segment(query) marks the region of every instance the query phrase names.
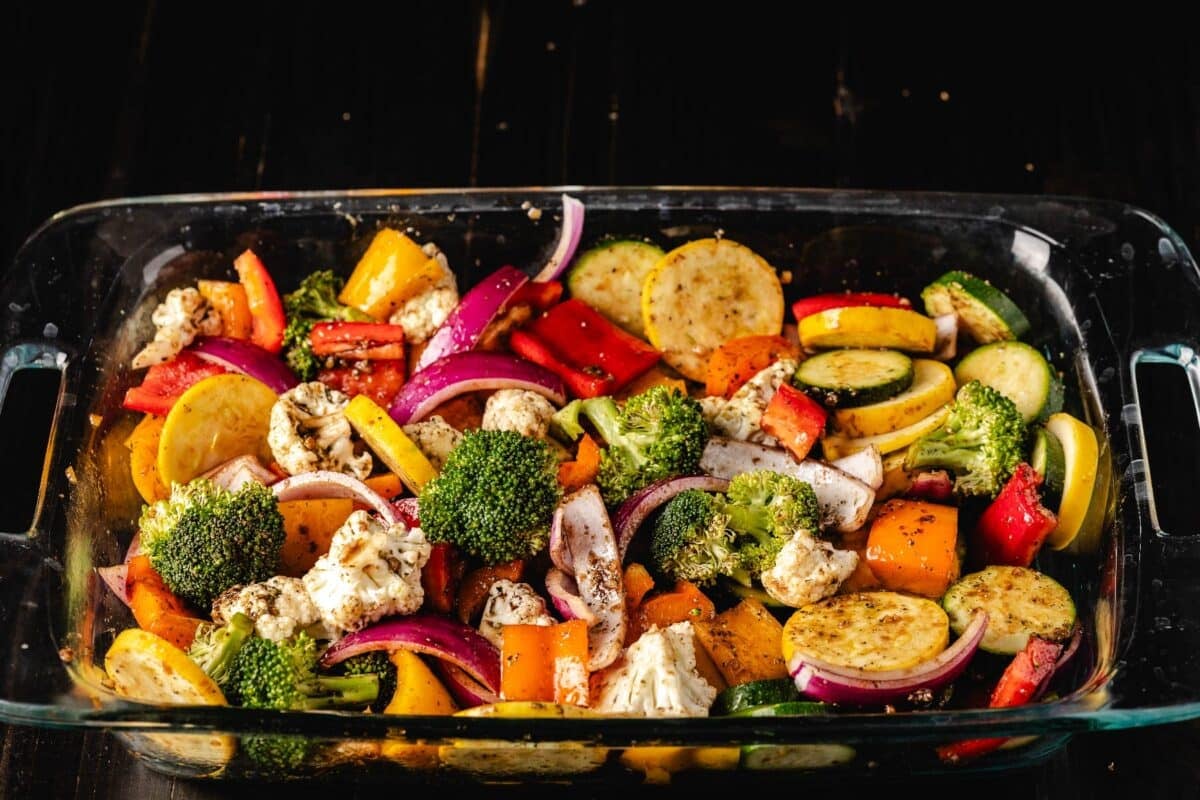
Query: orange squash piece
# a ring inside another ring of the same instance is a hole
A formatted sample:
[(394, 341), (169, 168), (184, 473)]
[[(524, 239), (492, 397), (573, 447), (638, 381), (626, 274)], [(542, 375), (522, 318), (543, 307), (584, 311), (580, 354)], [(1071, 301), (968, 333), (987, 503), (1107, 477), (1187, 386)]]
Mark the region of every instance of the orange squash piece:
[(676, 389), (682, 394), (688, 394), (688, 388), (686, 382), (681, 378), (670, 375), (660, 366), (654, 366), (636, 378), (618, 392), (615, 398), (619, 403), (632, 396), (643, 393), (656, 386), (663, 386)]
[(595, 481), (599, 468), (601, 451), (594, 439), (585, 433), (580, 440), (575, 460), (561, 463), (558, 468), (557, 480), (566, 492), (578, 490)]
[(648, 592), (654, 588), (654, 580), (648, 571), (641, 563), (631, 562), (625, 568), (623, 575), (627, 609), (631, 616), (641, 603)]
[(199, 280), (197, 286), (199, 292), (216, 310), (222, 321), (222, 335), (229, 338), (245, 340), (250, 338), (252, 330), (252, 317), (245, 288), (239, 283), (226, 281)]
[(527, 625), (504, 625), (501, 653), (501, 697), (505, 700), (546, 701), (569, 705), (586, 705), (588, 701), (588, 670), (587, 624), (582, 620), (570, 621), (549, 626)]
[(393, 472), (388, 472), (382, 474), (369, 477), (364, 482), (367, 486), (385, 499), (390, 500), (394, 499), (404, 492), (404, 487), (400, 477)]
[(785, 678), (789, 676), (782, 654), (783, 627), (760, 601), (747, 599), (707, 621), (699, 621), (694, 624), (697, 637), (727, 683), (733, 685), (759, 680)]
[(858, 531), (843, 534), (841, 545), (841, 549), (852, 550), (858, 554), (859, 559), (854, 572), (845, 580), (838, 592), (842, 594), (880, 589), (882, 585), (879, 580), (871, 570), (866, 559), (866, 552), (868, 537), (868, 532), (865, 528)]
[(299, 578), (310, 569), (322, 555), (328, 552), (332, 538), (353, 510), (353, 501), (346, 499), (316, 499), (282, 502), (277, 505), (284, 520), (285, 538), (280, 555), (280, 574)]
[(782, 358), (799, 359), (799, 347), (781, 336), (773, 335), (756, 335), (736, 338), (728, 341), (713, 351), (709, 360), (706, 376), (706, 395), (711, 396), (720, 396), (728, 399), (751, 378), (756, 374)]
[(498, 580), (505, 579), (513, 581), (520, 581), (524, 575), (525, 567), (525, 560), (517, 560), (503, 564), (486, 565), (473, 570), (465, 576), (460, 584), (456, 602), (458, 619), (465, 624), (472, 624), (477, 621), (491, 586)]
[(627, 630), (626, 642), (631, 643), (652, 627), (664, 628), (676, 623), (685, 621), (696, 622), (710, 620), (715, 617), (715, 604), (696, 586), (689, 581), (677, 581), (672, 590), (655, 594), (643, 600), (631, 616)]
[(866, 563), (884, 588), (935, 598), (940, 598), (959, 575), (960, 567), (957, 550), (958, 508), (916, 500), (894, 499), (886, 502), (880, 509), (871, 527), (866, 549)]
[(158, 446), (166, 416), (146, 415), (137, 425), (125, 442), (130, 451), (129, 464), (134, 485), (142, 499), (149, 504), (169, 497), (169, 488), (164, 485), (159, 476), (157, 465)]
[(127, 568), (127, 587), (130, 599), (130, 608), (139, 627), (161, 637), (182, 650), (188, 649), (202, 620), (190, 615), (184, 602), (170, 591), (152, 565), (148, 556), (137, 556), (129, 561)]

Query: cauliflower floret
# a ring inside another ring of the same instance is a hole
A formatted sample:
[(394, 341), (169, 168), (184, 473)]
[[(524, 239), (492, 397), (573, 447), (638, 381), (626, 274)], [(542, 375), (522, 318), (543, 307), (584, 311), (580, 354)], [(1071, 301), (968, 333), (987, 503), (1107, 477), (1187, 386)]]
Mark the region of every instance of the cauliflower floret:
[(502, 579), (493, 583), (484, 605), (479, 629), (480, 633), (498, 648), (502, 647), (502, 629), (504, 625), (525, 624), (544, 626), (555, 624), (555, 619), (548, 614), (545, 602), (531, 585)]
[(458, 445), (463, 435), (440, 416), (434, 415), (423, 421), (402, 426), (404, 432), (437, 470), (441, 470), (450, 452)]
[(705, 419), (714, 433), (735, 439), (776, 447), (778, 441), (761, 429), (762, 416), (780, 385), (791, 380), (798, 367), (798, 363), (790, 359), (781, 359), (758, 373), (748, 381), (726, 402), (718, 398), (706, 398), (701, 404)]
[(351, 427), (343, 412), (350, 400), (341, 392), (331, 389), (319, 381), (300, 384), (281, 395), (271, 409), (268, 441), (275, 459), (284, 470), (292, 475), (318, 470), (328, 470), (346, 473), (363, 480), (371, 473), (372, 458), (369, 452), (355, 454), (351, 436)]
[(647, 631), (627, 650), (622, 659), (603, 673), (593, 708), (601, 712), (643, 714), (649, 717), (706, 717), (718, 691), (697, 673), (694, 631), (691, 622), (679, 622), (668, 627)]
[(222, 332), (222, 321), (218, 313), (196, 289), (191, 287), (173, 289), (154, 311), (151, 318), (156, 327), (154, 339), (143, 348), (132, 360), (132, 368), (137, 369), (168, 361), (193, 342), (197, 335), (216, 336)]
[(237, 613), (242, 613), (254, 621), (257, 634), (261, 637), (275, 641), (283, 641), (303, 629), (318, 638), (329, 638), (327, 630), (312, 630), (321, 623), (321, 615), (309, 596), (301, 579), (283, 576), (275, 576), (264, 582), (234, 586), (224, 592), (213, 601), (211, 612), (212, 620), (219, 625), (225, 624)]
[(419, 344), (427, 341), (459, 303), (456, 279), (443, 253), (431, 242), (421, 247), (426, 255), (437, 260), (442, 267), (442, 277), (430, 288), (408, 299), (391, 314), (389, 322), (403, 327), (406, 341), (412, 344)]
[(402, 522), (386, 527), (364, 511), (354, 511), (334, 535), (329, 549), (303, 577), (303, 584), (327, 627), (334, 631), (355, 631), (385, 616), (414, 613), (421, 607), (424, 598), (420, 571), (429, 559), (431, 548), (420, 528), (408, 528)]
[(547, 437), (550, 421), (555, 412), (555, 408), (545, 397), (532, 391), (516, 389), (503, 389), (495, 392), (488, 398), (482, 420), (482, 430), (503, 430), (512, 431), (528, 437), (543, 439)]
[(817, 539), (806, 530), (798, 530), (780, 550), (772, 567), (761, 574), (762, 586), (774, 599), (791, 607), (800, 607), (817, 602), (834, 594), (840, 586), (856, 569), (859, 556), (853, 551), (836, 549), (830, 543)]

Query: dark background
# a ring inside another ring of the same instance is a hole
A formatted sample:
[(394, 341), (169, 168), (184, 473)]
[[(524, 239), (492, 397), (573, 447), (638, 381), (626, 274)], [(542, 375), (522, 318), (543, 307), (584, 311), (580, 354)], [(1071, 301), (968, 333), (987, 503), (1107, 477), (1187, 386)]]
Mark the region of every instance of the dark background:
[[(729, 184), (1074, 194), (1116, 198), (1163, 216), (1193, 247), (1200, 237), (1200, 58), (1186, 25), (1158, 17), (1145, 25), (1092, 8), (1086, 17), (985, 6), (920, 20), (906, 11), (827, 14), (800, 3), (784, 14), (762, 5), (551, 0), (351, 4), (172, 3), (134, 0), (76, 8), (50, 3), (9, 6), (0, 15), (0, 263), (54, 211), (100, 198), (193, 191), (555, 184)], [(988, 797), (1197, 796), (1200, 792), (1200, 727), (1183, 726), (1081, 737), (1042, 768), (1003, 777), (923, 779), (920, 792)], [(149, 773), (107, 734), (0, 727), (0, 796), (213, 796), (231, 790), (248, 796), (265, 788), (179, 783)], [(846, 781), (821, 779), (818, 791), (845, 791)], [(358, 797), (381, 790), (339, 786), (334, 790)], [(865, 788), (891, 793), (908, 787), (875, 784)]]

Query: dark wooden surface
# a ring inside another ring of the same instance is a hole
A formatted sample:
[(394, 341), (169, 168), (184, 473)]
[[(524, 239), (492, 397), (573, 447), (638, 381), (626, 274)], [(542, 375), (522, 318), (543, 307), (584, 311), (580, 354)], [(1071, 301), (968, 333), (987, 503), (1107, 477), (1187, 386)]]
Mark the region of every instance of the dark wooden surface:
[[(1200, 237), (1200, 57), (1183, 24), (1071, 17), (975, 9), (959, 18), (915, 19), (904, 13), (824, 16), (804, 6), (783, 17), (753, 4), (621, 3), (586, 0), (394, 3), (385, 10), (347, 5), (211, 3), (199, 7), (134, 0), (73, 9), (40, 3), (6, 8), (0, 35), (0, 265), (39, 222), (58, 209), (100, 198), (170, 192), (267, 189), (540, 184), (747, 184), (1077, 194), (1111, 197), (1141, 205), (1167, 219), (1193, 246)], [(1194, 725), (1084, 736), (1041, 768), (1008, 776), (921, 781), (923, 793), (967, 792), (983, 797), (1174, 797), (1200, 794), (1200, 743)], [(0, 797), (201, 797), (261, 793), (265, 788), (178, 782), (148, 772), (107, 734), (0, 727)], [(335, 791), (357, 798), (380, 789), (339, 785)], [(326, 788), (289, 787), (303, 796)]]

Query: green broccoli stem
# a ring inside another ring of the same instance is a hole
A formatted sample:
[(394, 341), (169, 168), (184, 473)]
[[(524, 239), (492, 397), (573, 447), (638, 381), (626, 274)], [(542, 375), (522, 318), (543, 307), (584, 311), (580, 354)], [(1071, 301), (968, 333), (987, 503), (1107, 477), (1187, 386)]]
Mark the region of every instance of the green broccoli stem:
[(376, 699), (379, 689), (379, 675), (374, 673), (349, 676), (318, 676), (297, 684), (297, 690), (307, 696), (297, 704), (297, 709), (314, 710), (346, 705), (368, 705)]
[(905, 468), (910, 469), (926, 467), (938, 467), (948, 469), (959, 475), (970, 472), (977, 467), (980, 455), (977, 449), (979, 442), (966, 442), (956, 437), (944, 439), (921, 439), (906, 455)]
[(728, 517), (728, 525), (739, 535), (751, 536), (760, 544), (766, 545), (773, 536), (774, 521), (767, 506), (753, 506), (729, 503), (725, 505), (723, 511)]
[(618, 449), (625, 452), (634, 466), (641, 467), (646, 461), (645, 453), (641, 449), (631, 447), (627, 437), (622, 431), (620, 421), (621, 412), (613, 398), (605, 396), (584, 400), (581, 406), (581, 412), (590, 422), (603, 439), (608, 447)]
[(198, 663), (207, 675), (220, 685), (223, 685), (229, 674), (236, 656), (245, 642), (254, 632), (254, 622), (247, 616), (239, 612), (234, 615), (227, 624), (213, 634), (212, 642), (205, 649), (208, 653), (203, 653)]

